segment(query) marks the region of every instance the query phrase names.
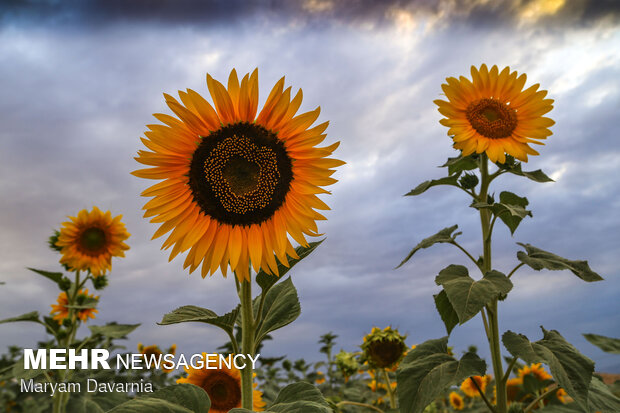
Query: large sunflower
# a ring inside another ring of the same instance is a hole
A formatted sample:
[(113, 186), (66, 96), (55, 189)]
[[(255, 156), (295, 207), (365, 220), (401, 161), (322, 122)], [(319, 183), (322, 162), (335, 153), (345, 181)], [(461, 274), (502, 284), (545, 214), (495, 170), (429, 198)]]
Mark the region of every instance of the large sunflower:
[[(210, 413), (227, 413), (234, 408), (240, 408), (242, 403), (241, 382), (241, 376), (240, 371), (233, 366), (229, 370), (224, 364), (221, 369), (216, 369), (208, 368), (196, 369), (189, 367), (185, 367), (185, 371), (189, 374), (186, 378), (178, 378), (177, 383), (191, 383), (204, 389), (207, 393), (210, 399), (211, 403)], [(262, 392), (255, 389), (253, 391), (253, 411), (263, 411), (266, 404), (262, 399)], [(202, 354), (206, 357), (205, 353)]]
[(438, 100), (433, 101), (439, 106), (438, 111), (446, 117), (439, 122), (449, 128), (448, 135), (453, 136), (454, 148), (462, 150), (464, 156), (474, 153), (486, 153), (491, 161), (504, 163), (506, 153), (522, 161), (528, 161), (528, 155), (539, 155), (528, 143), (538, 144), (552, 134), (548, 128), (555, 123), (552, 119), (542, 116), (553, 108), (553, 99), (545, 99), (547, 91), (539, 90), (539, 83), (523, 90), (526, 80), (525, 73), (518, 76), (516, 71), (510, 72), (510, 67), (505, 67), (500, 73), (496, 65), (489, 71), (484, 63), (480, 68), (471, 67), (472, 81), (462, 76), (458, 79), (451, 77), (447, 78), (447, 84), (441, 84), (448, 101)]
[[(69, 317), (69, 302), (67, 293), (63, 291), (59, 295), (57, 299), (57, 304), (51, 304), (52, 309), (50, 313), (54, 315), (52, 319), (56, 320), (60, 325), (67, 318)], [(95, 314), (99, 311), (95, 308), (85, 308), (77, 310), (76, 315), (81, 321), (85, 322), (90, 318), (95, 319)], [(88, 293), (88, 289), (78, 290), (77, 299), (78, 304), (87, 298), (91, 298), (98, 299), (99, 297)]]
[(75, 270), (88, 270), (96, 277), (104, 274), (111, 269), (111, 261), (113, 256), (124, 257), (124, 251), (130, 249), (123, 241), (130, 236), (121, 220), (122, 214), (112, 218), (110, 211), (104, 213), (95, 206), (91, 212), (82, 209), (76, 217), (69, 217), (70, 221), (64, 222), (61, 227), (56, 246), (60, 247), (62, 256), (60, 262)]
[(207, 74), (207, 85), (214, 102), (214, 107), (194, 90), (179, 91), (181, 102), (164, 93), (167, 104), (177, 117), (161, 114), (154, 115), (162, 124), (146, 125), (149, 129), (142, 141), (149, 151), (139, 150), (136, 160), (150, 168), (133, 171), (133, 175), (144, 178), (163, 180), (144, 191), (141, 195), (154, 198), (145, 204), (145, 217), (152, 217), (151, 222), (162, 224), (152, 238), (159, 237), (171, 231), (162, 248), (172, 247), (170, 259), (189, 249), (184, 265), (191, 273), (202, 264), (202, 276), (214, 273), (219, 267), (225, 276), (229, 266), (241, 280), (249, 278), (249, 262), (256, 272), (261, 268), (268, 273), (278, 273), (275, 256), (283, 265), (288, 265), (287, 256), (297, 258), (288, 234), (301, 245), (307, 246), (305, 235), (317, 236), (316, 220), (326, 219), (314, 210), (328, 210), (328, 206), (316, 196), (321, 193), (329, 193), (321, 187), (337, 182), (331, 176), (335, 168), (345, 162), (329, 158), (340, 142), (321, 148), (315, 147), (325, 139), (328, 122), (310, 128), (319, 115), (320, 108), (296, 116), (302, 100), (301, 89), (291, 100), (291, 88), (284, 89), (284, 77), (276, 83), (258, 116), (258, 71), (246, 74), (240, 82), (234, 69), (229, 76), (227, 88)]

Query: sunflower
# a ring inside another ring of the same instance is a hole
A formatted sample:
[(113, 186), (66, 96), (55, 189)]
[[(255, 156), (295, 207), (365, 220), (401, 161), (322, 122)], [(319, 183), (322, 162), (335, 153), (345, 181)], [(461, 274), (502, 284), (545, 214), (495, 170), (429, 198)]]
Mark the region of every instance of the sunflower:
[[(62, 291), (57, 298), (57, 304), (51, 304), (52, 310), (49, 314), (55, 314), (53, 319), (58, 321), (59, 324), (62, 324), (63, 320), (69, 317), (69, 300), (66, 292)], [(96, 308), (86, 308), (82, 309), (78, 309), (76, 314), (79, 319), (85, 322), (90, 318), (95, 318), (95, 313), (99, 313)], [(83, 303), (88, 298), (98, 300), (99, 297), (88, 293), (88, 289), (82, 289), (84, 290), (79, 290), (76, 299), (76, 304)]]
[[(145, 346), (139, 342), (137, 348), (140, 353), (146, 356), (147, 360), (152, 358), (157, 359), (161, 356), (163, 356), (162, 350), (156, 345)], [(174, 344), (167, 350), (166, 354), (170, 354), (175, 355), (176, 351), (176, 344)], [(165, 362), (160, 365), (161, 370), (167, 373), (174, 371), (174, 368), (164, 368)]]
[(400, 335), (397, 329), (393, 329), (389, 326), (382, 330), (374, 326), (370, 333), (363, 338), (363, 343), (361, 347), (364, 352), (364, 356), (372, 368), (385, 368), (389, 369), (395, 366), (403, 357), (407, 350), (405, 343), (405, 336)]
[(326, 379), (324, 373), (318, 370), (316, 374), (317, 376), (315, 380), (315, 383), (319, 385), (325, 383)]
[[(241, 376), (240, 371), (233, 366), (229, 369), (223, 365), (221, 369), (207, 369), (205, 364), (205, 368), (200, 369), (196, 369), (189, 367), (184, 368), (188, 375), (187, 377), (178, 379), (176, 383), (191, 383), (204, 389), (207, 393), (211, 401), (210, 413), (227, 413), (234, 408), (240, 408), (242, 400), (241, 383)], [(258, 390), (254, 389), (253, 394), (253, 411), (263, 411), (266, 404), (262, 399), (262, 393)], [(205, 352), (202, 356), (206, 357)]]
[(179, 91), (181, 102), (164, 93), (167, 104), (177, 117), (161, 114), (154, 115), (162, 124), (146, 125), (149, 129), (142, 141), (149, 151), (139, 150), (136, 160), (150, 168), (134, 171), (133, 175), (144, 178), (163, 180), (141, 193), (147, 197), (154, 197), (144, 205), (145, 217), (152, 217), (151, 222), (162, 224), (152, 238), (157, 238), (171, 231), (162, 248), (172, 247), (170, 259), (189, 249), (184, 265), (191, 273), (202, 264), (202, 277), (215, 272), (219, 267), (225, 277), (229, 265), (240, 280), (249, 279), (249, 263), (257, 271), (278, 274), (276, 258), (288, 267), (288, 256), (298, 258), (288, 236), (304, 246), (308, 245), (305, 235), (318, 237), (316, 221), (326, 219), (317, 210), (329, 210), (316, 194), (330, 193), (321, 187), (338, 182), (330, 176), (345, 162), (327, 157), (338, 147), (339, 142), (326, 147), (315, 147), (324, 140), (328, 122), (310, 128), (319, 115), (320, 109), (296, 115), (302, 100), (301, 89), (291, 100), (291, 88), (284, 89), (284, 77), (275, 84), (258, 116), (258, 70), (246, 75), (239, 83), (236, 71), (232, 70), (226, 87), (207, 74), (207, 85), (214, 103), (214, 107), (194, 90)]
[(516, 401), (518, 395), (521, 391), (521, 388), (523, 384), (523, 380), (520, 376), (515, 378), (511, 378), (507, 380), (506, 384), (507, 394), (507, 398), (508, 402)]
[(539, 381), (543, 381), (552, 379), (552, 376), (543, 368), (541, 363), (534, 363), (529, 366), (525, 366), (518, 370), (518, 375), (522, 380), (525, 375), (531, 374)]
[(464, 402), (462, 397), (461, 397), (457, 392), (453, 391), (449, 394), (449, 401), (452, 407), (456, 410), (463, 410), (464, 406)]
[(62, 255), (60, 262), (73, 270), (88, 270), (95, 277), (105, 274), (111, 267), (111, 260), (113, 256), (124, 257), (124, 251), (130, 248), (123, 242), (130, 236), (121, 220), (122, 214), (112, 218), (110, 211), (104, 213), (95, 206), (91, 212), (82, 209), (76, 217), (69, 217), (71, 221), (63, 222), (56, 244), (61, 250)]
[[(491, 376), (486, 375), (484, 376), (473, 376), (464, 380), (460, 387), (461, 391), (467, 396), (472, 398), (476, 397), (480, 397), (480, 393), (477, 388), (476, 383), (481, 391), (485, 394), (487, 384), (491, 381)], [(474, 384), (473, 380), (475, 380), (476, 385)]]
[(555, 123), (552, 119), (542, 116), (553, 108), (553, 99), (545, 99), (547, 91), (539, 90), (539, 83), (523, 90), (526, 80), (526, 74), (518, 75), (516, 71), (511, 72), (509, 67), (505, 67), (500, 73), (496, 65), (489, 71), (484, 63), (480, 68), (471, 67), (472, 81), (462, 76), (458, 79), (451, 77), (447, 78), (447, 84), (442, 84), (442, 88), (449, 101), (435, 100), (440, 113), (446, 117), (439, 122), (449, 128), (448, 135), (453, 136), (454, 148), (462, 151), (463, 156), (486, 152), (490, 160), (494, 162), (504, 163), (508, 154), (522, 161), (528, 161), (528, 155), (539, 155), (528, 143), (538, 144), (552, 134), (548, 128)]

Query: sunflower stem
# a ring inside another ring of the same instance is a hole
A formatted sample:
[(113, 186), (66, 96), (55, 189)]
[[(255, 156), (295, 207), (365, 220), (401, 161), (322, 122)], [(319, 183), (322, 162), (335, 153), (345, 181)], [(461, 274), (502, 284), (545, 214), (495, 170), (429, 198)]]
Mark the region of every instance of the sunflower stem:
[[(79, 290), (82, 284), (80, 280), (80, 271), (76, 271), (74, 283), (72, 287), (67, 293), (67, 304), (69, 308), (68, 317), (71, 322), (69, 333), (64, 344), (67, 354), (75, 337), (77, 326), (77, 322), (76, 309), (72, 307), (75, 305)], [(57, 392), (54, 394), (53, 407), (53, 413), (64, 413), (66, 410), (66, 405), (68, 401), (68, 396), (63, 392)], [(68, 371), (62, 370), (58, 370), (60, 382), (65, 382), (69, 375)], [(59, 344), (62, 344), (59, 339)]]
[(390, 408), (392, 409), (396, 409), (396, 400), (395, 393), (391, 386), (391, 382), (389, 378), (389, 374), (385, 368), (383, 368), (382, 370), (381, 368), (386, 384), (387, 392), (389, 397), (390, 403)]
[[(241, 310), (242, 332), (242, 343), (241, 350), (246, 355), (254, 356), (254, 341), (255, 329), (252, 302), (251, 271), (249, 280), (243, 280), (240, 284), (240, 298)], [(251, 363), (246, 363), (246, 367), (242, 370), (241, 375), (242, 399), (242, 407), (249, 410), (253, 410), (253, 371)]]
[[(497, 413), (507, 413), (507, 404), (506, 383), (502, 380), (504, 373), (502, 364), (498, 320), (498, 300), (494, 300), (486, 306), (488, 318), (488, 326), (485, 327), (489, 343), (492, 360), (493, 369), (496, 380), (496, 389), (497, 393), (496, 408)], [(481, 271), (483, 276), (492, 269), (491, 239), (492, 237), (491, 212), (485, 208), (481, 208), (479, 211), (482, 230), (483, 252)], [(496, 176), (490, 176), (488, 166), (488, 158), (485, 152), (480, 157), (480, 162), (479, 167), (481, 175), (481, 181), (480, 192), (478, 198), (479, 202), (486, 202), (490, 183)]]

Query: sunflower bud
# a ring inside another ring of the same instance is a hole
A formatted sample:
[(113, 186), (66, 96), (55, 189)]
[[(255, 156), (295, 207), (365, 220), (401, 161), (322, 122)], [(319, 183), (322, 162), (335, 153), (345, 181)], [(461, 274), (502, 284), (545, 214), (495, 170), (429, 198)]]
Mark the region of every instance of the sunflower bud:
[(63, 247), (58, 246), (57, 244), (60, 233), (58, 230), (55, 230), (53, 235), (49, 237), (48, 242), (49, 247), (54, 251), (61, 252), (62, 248)]
[(71, 285), (71, 281), (66, 277), (62, 277), (59, 283), (58, 284), (61, 290), (63, 291), (67, 291), (70, 289)]
[(388, 326), (383, 331), (377, 328), (373, 328), (370, 334), (364, 337), (364, 342), (361, 347), (364, 352), (365, 359), (368, 360), (370, 366), (376, 368), (388, 368), (392, 367), (400, 361), (407, 349), (405, 342), (405, 336), (401, 336), (398, 331)]
[(359, 371), (360, 366), (354, 354), (346, 352), (342, 349), (335, 357), (335, 361), (337, 366), (340, 370), (345, 378), (346, 379)]
[(472, 189), (476, 187), (479, 182), (479, 178), (474, 174), (465, 173), (460, 179), (459, 182), (462, 188), (467, 189)]
[(108, 277), (104, 275), (100, 275), (100, 276), (93, 278), (93, 285), (96, 290), (101, 290), (107, 286), (108, 284)]

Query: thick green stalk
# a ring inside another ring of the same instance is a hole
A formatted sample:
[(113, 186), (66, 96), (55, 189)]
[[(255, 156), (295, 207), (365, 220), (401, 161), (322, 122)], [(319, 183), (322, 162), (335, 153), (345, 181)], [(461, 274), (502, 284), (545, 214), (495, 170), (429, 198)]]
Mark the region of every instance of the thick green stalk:
[[(249, 280), (245, 280), (241, 282), (240, 289), (241, 316), (242, 326), (242, 344), (241, 349), (244, 354), (253, 356), (255, 343), (254, 340), (255, 331), (254, 318), (252, 305), (251, 276)], [(242, 401), (242, 407), (249, 410), (253, 410), (253, 373), (252, 364), (248, 362), (241, 373)]]
[(394, 391), (392, 388), (390, 378), (389, 380), (389, 375), (386, 369), (382, 367), (381, 371), (382, 370), (383, 375), (386, 382), (387, 392), (389, 397), (390, 403), (390, 408), (392, 409), (396, 409), (396, 399)]
[[(498, 301), (496, 300), (486, 306), (488, 318), (488, 325), (487, 336), (489, 343), (496, 386), (496, 405), (498, 413), (506, 413), (507, 407), (506, 383), (502, 379), (504, 374), (503, 370), (501, 352), (498, 321)], [(483, 276), (492, 269), (491, 243), (492, 239), (491, 214), (489, 209), (485, 208), (480, 208), (480, 217), (482, 230), (483, 250), (482, 272)], [(489, 185), (492, 178), (489, 176), (488, 165), (488, 158), (484, 152), (480, 158), (481, 186), (479, 196), (479, 201), (483, 202), (487, 202)]]

